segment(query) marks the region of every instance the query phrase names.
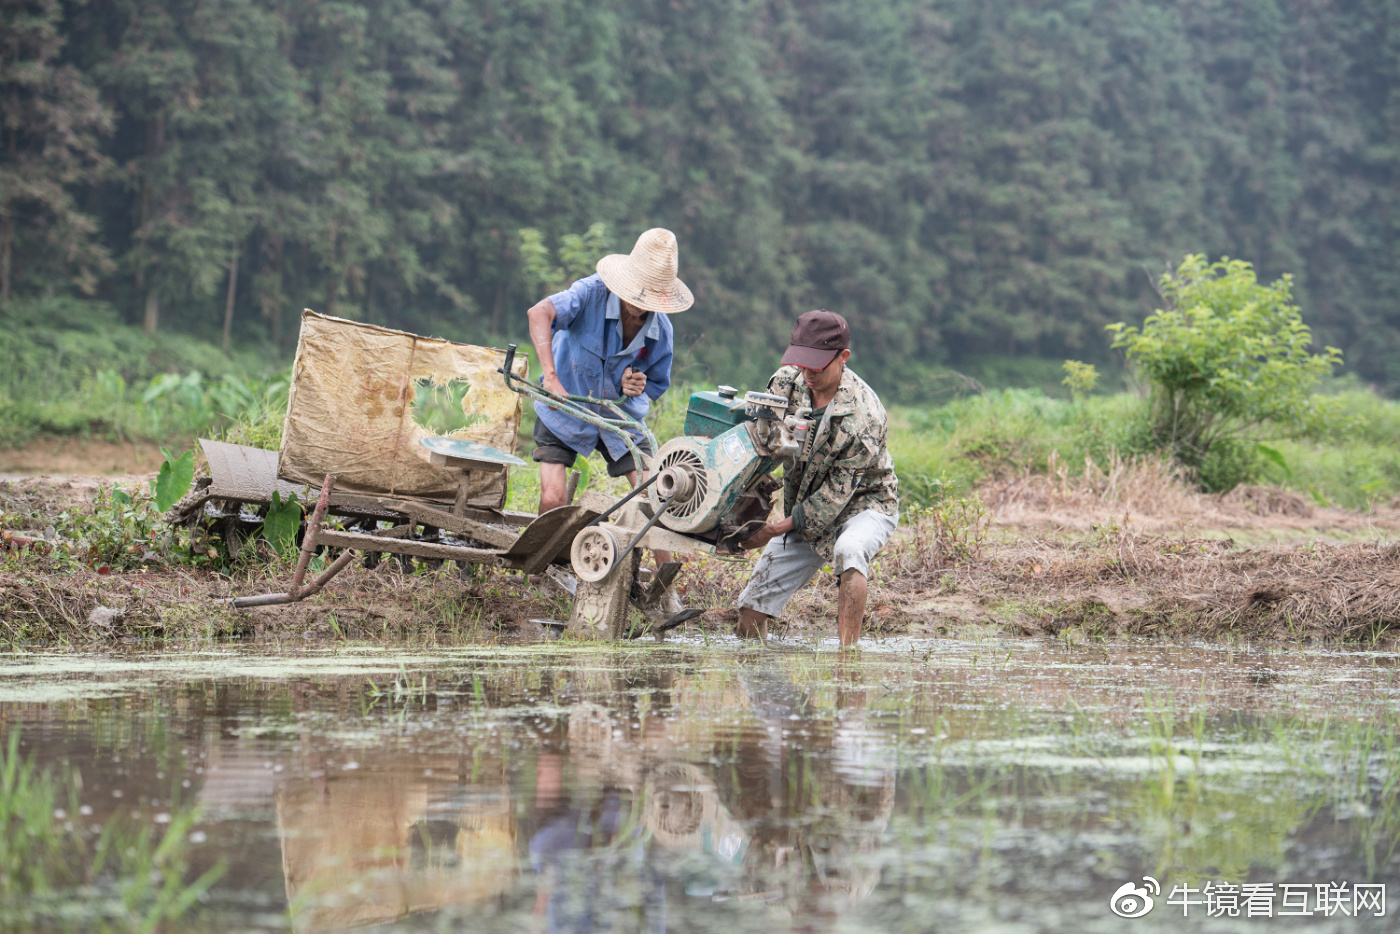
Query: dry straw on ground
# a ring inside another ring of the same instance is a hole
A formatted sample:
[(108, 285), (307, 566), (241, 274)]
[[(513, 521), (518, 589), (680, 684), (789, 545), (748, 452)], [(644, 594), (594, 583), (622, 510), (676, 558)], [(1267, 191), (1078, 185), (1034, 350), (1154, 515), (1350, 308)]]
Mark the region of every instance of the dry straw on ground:
[(1105, 466), (1088, 459), (1077, 472), (1052, 453), (1046, 474), (1028, 473), (983, 485), (979, 495), (993, 514), (997, 525), (1013, 529), (1076, 532), (1087, 532), (1114, 516), (1130, 516), (1138, 532), (1271, 529), (1283, 532), (1355, 532), (1370, 529), (1400, 531), (1400, 512), (1392, 507), (1367, 514), (1315, 506), (1297, 493), (1270, 487), (1242, 486), (1224, 495), (1203, 494), (1190, 488), (1178, 468), (1165, 459), (1154, 457), (1122, 458), (1114, 454)]

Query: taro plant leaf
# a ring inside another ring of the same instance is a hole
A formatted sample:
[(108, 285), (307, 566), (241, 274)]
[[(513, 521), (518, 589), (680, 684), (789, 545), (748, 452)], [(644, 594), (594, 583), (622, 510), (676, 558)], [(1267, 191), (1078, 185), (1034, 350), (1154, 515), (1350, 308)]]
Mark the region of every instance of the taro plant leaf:
[(194, 451), (186, 451), (177, 458), (173, 456), (169, 450), (161, 448), (165, 458), (153, 486), (156, 506), (159, 511), (165, 512), (181, 499), (189, 490), (194, 474)]
[(1284, 456), (1281, 452), (1274, 448), (1259, 443), (1255, 445), (1259, 454), (1280, 468), (1288, 478), (1292, 478), (1292, 472)]
[(147, 388), (143, 393), (141, 399), (142, 403), (147, 405), (179, 388), (183, 380), (178, 374), (168, 373), (162, 373), (152, 378)]
[(294, 494), (285, 501), (281, 499), (279, 491), (274, 491), (263, 524), (263, 536), (280, 555), (289, 556), (295, 550), (295, 537), (301, 523), (303, 511)]

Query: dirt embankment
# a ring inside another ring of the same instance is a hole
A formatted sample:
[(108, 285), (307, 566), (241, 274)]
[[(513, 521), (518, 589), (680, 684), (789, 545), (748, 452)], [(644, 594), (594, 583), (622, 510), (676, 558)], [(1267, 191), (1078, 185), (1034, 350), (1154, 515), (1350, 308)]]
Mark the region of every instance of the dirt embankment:
[(101, 475), (110, 479), (117, 475), (144, 474), (159, 469), (163, 456), (158, 445), (139, 442), (120, 442), (59, 437), (38, 439), (21, 448), (0, 448), (0, 479), (16, 479), (27, 476), (54, 475)]
[[(1400, 634), (1400, 514), (1391, 509), (1369, 515), (1317, 508), (1284, 491), (1249, 488), (1224, 497), (1204, 497), (1142, 473), (1152, 468), (1141, 465), (1102, 475), (1027, 477), (990, 485), (981, 492), (992, 512), (972, 525), (944, 524), (926, 515), (900, 531), (872, 569), (868, 617), (869, 631), (883, 635), (1046, 634), (1075, 638), (1124, 635), (1263, 641), (1321, 640), (1393, 645)], [(25, 641), (236, 635), (268, 639), (371, 638), (430, 640), (537, 638), (542, 629), (530, 620), (567, 618), (567, 600), (510, 572), (441, 570), (410, 573), (392, 561), (348, 571), (319, 596), (302, 604), (239, 613), (218, 602), (227, 596), (285, 590), (291, 566), (259, 564), (235, 576), (178, 568), (100, 574), (91, 569), (61, 570), (43, 555), (9, 555), (0, 566), (0, 638)], [(752, 566), (749, 561), (693, 560), (679, 579), (685, 602), (710, 609), (697, 624), (718, 632), (734, 622), (732, 605)], [(0, 510), (38, 515), (84, 506), (106, 478), (32, 478), (0, 485)], [(834, 632), (835, 580), (822, 574), (792, 602), (783, 622), (789, 634), (805, 637)], [(1275, 544), (1238, 545), (1234, 538), (1245, 537)]]

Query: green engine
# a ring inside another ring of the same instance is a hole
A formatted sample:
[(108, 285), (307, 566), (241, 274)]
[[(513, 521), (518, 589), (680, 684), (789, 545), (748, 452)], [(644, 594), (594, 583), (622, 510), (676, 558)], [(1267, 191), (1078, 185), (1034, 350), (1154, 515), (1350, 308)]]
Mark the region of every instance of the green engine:
[(744, 406), (736, 401), (737, 391), (734, 387), (720, 386), (714, 391), (700, 391), (692, 394), (687, 411), (683, 432), (686, 436), (706, 438), (713, 438), (743, 422), (753, 419)]
[(787, 415), (785, 397), (753, 392), (736, 401), (737, 391), (721, 386), (718, 392), (694, 393), (687, 415), (686, 435), (665, 443), (652, 460), (652, 469), (659, 475), (649, 494), (653, 509), (663, 509), (659, 522), (677, 533), (703, 536), (716, 531), (721, 537), (768, 513), (766, 499), (757, 489), (768, 473), (797, 455), (809, 424), (804, 419)]

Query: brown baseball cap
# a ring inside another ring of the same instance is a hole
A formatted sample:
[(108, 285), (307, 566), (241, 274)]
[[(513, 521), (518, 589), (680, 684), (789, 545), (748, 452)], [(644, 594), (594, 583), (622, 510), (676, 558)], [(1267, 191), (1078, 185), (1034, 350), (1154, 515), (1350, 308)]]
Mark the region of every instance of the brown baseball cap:
[(839, 352), (850, 347), (850, 335), (848, 323), (841, 315), (825, 310), (813, 310), (800, 315), (791, 333), (790, 345), (780, 361), (784, 365), (795, 365), (803, 368), (817, 370), (825, 368)]

